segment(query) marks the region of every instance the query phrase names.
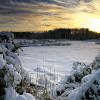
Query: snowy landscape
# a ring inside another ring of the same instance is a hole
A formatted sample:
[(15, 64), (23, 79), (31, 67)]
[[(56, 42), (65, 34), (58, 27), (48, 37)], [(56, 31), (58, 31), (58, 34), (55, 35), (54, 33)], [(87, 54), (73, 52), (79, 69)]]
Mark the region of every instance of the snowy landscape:
[(58, 40), (36, 40), (34, 41), (38, 41), (34, 46), (33, 42), (31, 42), (35, 40), (25, 40), (23, 46), (21, 42), (24, 40), (14, 40), (14, 35), (13, 33), (9, 33), (3, 32), (5, 33), (0, 33), (0, 86), (0, 100), (100, 100), (100, 78), (99, 80), (100, 74), (100, 45), (93, 41), (80, 41)]
[(100, 0), (0, 0), (0, 100), (100, 100)]

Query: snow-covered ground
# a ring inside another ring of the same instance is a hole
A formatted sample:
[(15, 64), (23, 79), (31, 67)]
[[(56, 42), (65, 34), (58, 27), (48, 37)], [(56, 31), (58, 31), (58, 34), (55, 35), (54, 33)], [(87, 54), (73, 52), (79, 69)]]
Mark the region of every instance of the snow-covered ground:
[[(36, 78), (36, 76), (41, 77), (41, 78), (38, 79), (38, 83), (40, 84), (44, 84), (42, 82), (43, 81), (44, 73), (46, 74), (45, 77), (47, 76), (48, 77), (48, 81), (58, 82), (62, 77), (71, 73), (72, 72), (70, 72), (73, 65), (73, 62), (79, 61), (82, 62), (87, 63), (87, 64), (92, 62), (96, 56), (100, 53), (100, 45), (97, 45), (93, 42), (89, 42), (83, 41), (85, 42), (79, 41), (71, 41), (69, 42), (73, 45), (67, 46), (46, 46), (30, 47), (25, 47), (23, 48), (23, 52), (20, 53), (20, 59), (24, 68), (30, 72), (33, 77)], [(63, 41), (66, 42), (68, 41)], [(42, 77), (42, 81), (41, 80)]]

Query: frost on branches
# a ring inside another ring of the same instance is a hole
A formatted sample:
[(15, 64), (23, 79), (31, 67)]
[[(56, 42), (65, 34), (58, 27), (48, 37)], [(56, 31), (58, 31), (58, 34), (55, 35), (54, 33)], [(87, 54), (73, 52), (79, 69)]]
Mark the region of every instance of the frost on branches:
[(31, 94), (25, 93), (24, 93), (20, 95), (17, 93), (15, 87), (16, 89), (16, 86), (23, 83), (23, 84), (27, 84), (27, 86), (30, 82), (30, 79), (28, 74), (24, 69), (22, 66), (20, 61), (18, 57), (17, 51), (19, 47), (18, 48), (17, 44), (14, 43), (14, 37), (13, 33), (9, 33), (3, 32), (4, 33), (0, 33), (0, 100), (35, 100), (35, 99)]
[(86, 65), (82, 63), (77, 62), (73, 64), (73, 71), (71, 75), (67, 76), (65, 76), (63, 80), (57, 85), (55, 89), (52, 89), (51, 93), (51, 97), (55, 100), (100, 100), (100, 55), (96, 57), (94, 61), (91, 65)]

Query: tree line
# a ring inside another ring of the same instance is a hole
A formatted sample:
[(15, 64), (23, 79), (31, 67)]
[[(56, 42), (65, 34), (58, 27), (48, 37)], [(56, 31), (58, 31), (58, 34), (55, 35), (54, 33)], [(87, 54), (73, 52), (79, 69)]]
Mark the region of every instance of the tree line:
[(77, 40), (81, 40), (96, 39), (100, 39), (100, 33), (95, 32), (88, 30), (90, 29), (80, 28), (81, 29), (74, 28), (76, 29), (62, 28), (64, 29), (60, 28), (62, 29), (48, 30), (50, 31), (38, 32), (13, 32), (15, 37), (15, 38), (28, 39), (62, 39)]

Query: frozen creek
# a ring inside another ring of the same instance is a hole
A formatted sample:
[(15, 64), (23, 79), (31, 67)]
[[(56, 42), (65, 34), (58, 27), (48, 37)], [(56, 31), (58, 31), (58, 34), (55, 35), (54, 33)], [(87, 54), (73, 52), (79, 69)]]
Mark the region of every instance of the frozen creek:
[[(73, 65), (73, 61), (74, 62), (78, 61), (86, 63), (91, 63), (94, 59), (99, 53), (100, 47), (100, 45), (97, 45), (93, 42), (89, 42), (83, 41), (85, 42), (79, 41), (71, 41), (69, 42), (73, 45), (67, 46), (45, 46), (29, 47), (25, 47), (23, 48), (23, 52), (20, 53), (20, 59), (24, 68), (31, 74), (33, 80), (39, 84), (42, 85), (45, 83), (43, 81), (44, 77), (47, 77), (48, 81), (48, 83), (53, 82), (57, 83), (57, 82), (61, 80), (62, 77), (71, 73), (71, 69)], [(38, 81), (36, 81), (37, 75), (38, 77)]]

